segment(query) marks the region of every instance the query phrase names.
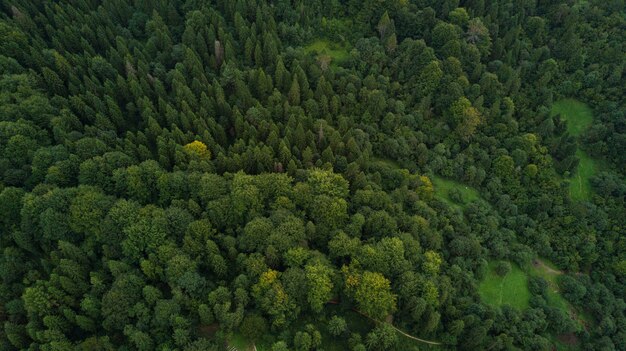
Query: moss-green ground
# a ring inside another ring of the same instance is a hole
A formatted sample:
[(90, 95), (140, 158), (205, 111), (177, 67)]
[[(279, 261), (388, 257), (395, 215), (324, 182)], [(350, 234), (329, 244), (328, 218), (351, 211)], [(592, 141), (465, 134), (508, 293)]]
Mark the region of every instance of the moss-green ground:
[(324, 39), (317, 39), (308, 45), (304, 47), (305, 51), (311, 53), (315, 52), (318, 54), (324, 54), (329, 55), (332, 59), (332, 63), (340, 63), (346, 60), (350, 57), (349, 49), (346, 47), (339, 44), (336, 44)]
[(229, 339), (229, 345), (234, 347), (239, 351), (244, 351), (248, 350), (251, 346), (252, 344), (247, 341), (243, 336), (242, 334), (238, 333), (234, 333)]
[(584, 103), (573, 99), (563, 99), (556, 102), (552, 105), (551, 114), (552, 115), (560, 114), (562, 118), (567, 119), (567, 127), (569, 134), (576, 136), (580, 136), (584, 131), (590, 127), (593, 122), (593, 116), (591, 108)]
[[(480, 199), (480, 194), (476, 189), (465, 184), (452, 180), (437, 176), (429, 177), (430, 178), (434, 187), (435, 197), (445, 202), (449, 205), (456, 208), (463, 208), (468, 203)], [(397, 161), (390, 159), (378, 157), (372, 157), (371, 163), (382, 167), (386, 167), (392, 169), (404, 169)], [(458, 203), (452, 200), (450, 196), (450, 191), (456, 189), (461, 193), (462, 203)]]
[(464, 203), (468, 203), (475, 200), (481, 198), (477, 190), (471, 187), (461, 183), (451, 180), (440, 177), (434, 176), (432, 180), (436, 197), (447, 203), (452, 206), (459, 206), (460, 204), (456, 203), (451, 199), (450, 195), (450, 191), (457, 188), (460, 192)]
[[(526, 273), (516, 265), (512, 264), (512, 269), (506, 276), (501, 277), (496, 274), (494, 269), (498, 261), (489, 262), (489, 271), (479, 286), (479, 294), (483, 302), (497, 307), (507, 304), (521, 310), (527, 308), (529, 304), (530, 292), (528, 288), (528, 276), (534, 276), (541, 277), (548, 282), (547, 303), (551, 306), (560, 309), (568, 315), (574, 315), (579, 331), (583, 328), (583, 323), (587, 323), (588, 320), (583, 313), (575, 310), (560, 294), (557, 281), (558, 277), (563, 273), (557, 267), (547, 260), (540, 259), (533, 261)], [(561, 341), (556, 335), (551, 338), (556, 350), (580, 350), (580, 344), (567, 344)]]
[[(585, 104), (574, 99), (563, 99), (554, 103), (551, 110), (551, 115), (559, 114), (563, 119), (567, 120), (567, 127), (569, 134), (578, 137), (593, 124), (593, 117), (591, 108)], [(583, 151), (579, 148), (575, 155), (580, 159), (580, 163), (571, 177), (569, 189), (571, 198), (575, 200), (585, 200), (589, 199), (591, 192), (590, 178), (595, 174), (597, 167), (596, 162)]]
[(567, 313), (572, 312), (572, 306), (560, 295), (557, 280), (562, 273), (554, 264), (544, 259), (538, 259), (531, 264), (528, 272), (525, 272), (516, 265), (511, 263), (512, 270), (506, 276), (502, 277), (498, 276), (494, 269), (498, 261), (489, 262), (488, 273), (479, 286), (479, 292), (482, 300), (486, 303), (498, 306), (502, 305), (507, 301), (512, 301), (511, 306), (520, 308), (524, 308), (528, 306), (527, 302), (530, 296), (528, 289), (528, 276), (535, 276), (543, 278), (548, 284), (547, 301), (549, 305), (560, 309)]
[(575, 172), (570, 179), (569, 191), (572, 199), (579, 200), (584, 200), (589, 199), (592, 190), (591, 189), (590, 178), (596, 173), (596, 162), (583, 151), (578, 148), (576, 155), (580, 160), (579, 164)]
[(560, 309), (567, 313), (569, 313), (571, 307), (567, 301), (560, 295), (557, 281), (557, 277), (562, 274), (552, 263), (546, 260), (541, 260), (540, 263), (534, 263), (530, 271), (530, 275), (540, 277), (547, 281), (548, 283), (547, 301), (549, 305)]
[(511, 264), (511, 271), (504, 276), (499, 276), (495, 271), (496, 262), (489, 262), (488, 273), (479, 286), (479, 294), (483, 302), (495, 306), (509, 305), (520, 310), (527, 308), (529, 305), (530, 293), (528, 287), (528, 279), (526, 274), (515, 264)]
[[(537, 276), (541, 277), (548, 282), (547, 301), (550, 306), (555, 307), (570, 315), (573, 313), (576, 315), (576, 323), (579, 331), (583, 329), (583, 322), (587, 322), (585, 316), (576, 312), (574, 308), (560, 295), (557, 279), (562, 273), (556, 266), (549, 261), (544, 259), (533, 262), (530, 272), (531, 276)], [(557, 351), (576, 350), (580, 350), (580, 344), (566, 344), (555, 336), (551, 339)]]

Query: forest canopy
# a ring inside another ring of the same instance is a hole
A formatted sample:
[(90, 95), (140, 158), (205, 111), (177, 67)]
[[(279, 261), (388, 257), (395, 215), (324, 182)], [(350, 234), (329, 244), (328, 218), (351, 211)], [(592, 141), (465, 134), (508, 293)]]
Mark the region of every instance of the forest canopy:
[(554, 1), (474, 0), (310, 0), (185, 0), (66, 0), (54, 1), (4, 0), (0, 8), (0, 350), (252, 350), (626, 350), (626, 76), (626, 6), (623, 0)]

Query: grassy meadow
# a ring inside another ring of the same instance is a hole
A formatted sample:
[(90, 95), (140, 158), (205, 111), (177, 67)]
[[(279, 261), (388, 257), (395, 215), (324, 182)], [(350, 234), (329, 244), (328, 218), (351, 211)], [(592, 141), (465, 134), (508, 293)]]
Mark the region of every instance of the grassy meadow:
[[(563, 119), (567, 120), (567, 129), (570, 135), (578, 137), (593, 124), (593, 117), (591, 108), (585, 104), (574, 99), (563, 99), (554, 103), (551, 110), (551, 115), (560, 115)], [(575, 155), (581, 160), (575, 172), (571, 175), (569, 189), (571, 198), (575, 200), (588, 200), (591, 194), (590, 178), (595, 174), (597, 167), (596, 162), (583, 151), (579, 148)]]
[(336, 63), (338, 64), (346, 60), (350, 57), (349, 49), (346, 47), (339, 44), (334, 43), (324, 39), (317, 39), (308, 45), (304, 47), (305, 51), (310, 53), (325, 54), (331, 57), (332, 60), (331, 63)]
[(580, 136), (586, 129), (590, 127), (593, 121), (593, 116), (591, 108), (584, 103), (573, 99), (563, 99), (556, 102), (552, 105), (551, 114), (552, 115), (560, 114), (562, 118), (567, 120), (567, 128), (569, 133), (574, 136)]
[[(475, 189), (462, 183), (436, 176), (431, 179), (434, 186), (435, 196), (452, 206), (461, 206), (467, 203), (471, 202), (480, 198), (479, 192)], [(455, 202), (450, 192), (456, 189), (460, 192), (462, 203)]]
[(528, 287), (528, 278), (525, 272), (520, 267), (515, 264), (511, 264), (511, 270), (506, 275), (502, 276), (498, 275), (495, 270), (497, 262), (489, 262), (488, 273), (479, 286), (479, 293), (481, 300), (487, 304), (499, 307), (503, 305), (508, 305), (521, 310), (526, 309), (529, 305), (530, 293)]

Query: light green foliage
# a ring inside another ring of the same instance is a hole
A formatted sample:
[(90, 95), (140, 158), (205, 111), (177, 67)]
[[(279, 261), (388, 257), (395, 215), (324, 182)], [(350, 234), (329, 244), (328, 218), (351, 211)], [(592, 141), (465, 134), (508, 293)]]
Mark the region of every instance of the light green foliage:
[(367, 346), (371, 349), (384, 350), (393, 350), (396, 345), (398, 341), (399, 337), (398, 333), (387, 323), (381, 323), (368, 334), (365, 341)]
[(442, 258), (440, 254), (433, 251), (429, 250), (425, 252), (424, 257), (423, 268), (426, 273), (433, 275), (439, 273), (441, 262), (442, 264)]
[(44, 284), (41, 283), (31, 287), (25, 289), (22, 299), (24, 300), (24, 306), (27, 312), (31, 314), (36, 314), (41, 316), (45, 315), (49, 313), (53, 305), (54, 301), (50, 297)]
[(333, 197), (338, 197), (345, 198), (348, 193), (348, 183), (340, 174), (336, 174), (332, 172), (319, 169), (313, 169), (309, 175), (308, 182), (311, 186), (315, 194), (332, 196)]
[(258, 282), (252, 288), (252, 294), (261, 310), (272, 317), (272, 326), (279, 327), (287, 323), (287, 318), (293, 317), (292, 310), (295, 306), (285, 291), (283, 285), (279, 279), (279, 272), (273, 270), (269, 270), (261, 274)]
[(79, 194), (74, 198), (70, 207), (70, 226), (75, 232), (87, 234), (98, 235), (99, 223), (113, 203), (113, 198), (103, 195), (98, 189), (85, 187), (81, 189)]
[(332, 317), (328, 323), (328, 330), (330, 334), (334, 336), (338, 336), (344, 333), (347, 329), (347, 324), (345, 320), (345, 319), (335, 315), (335, 316)]
[(493, 167), (494, 173), (504, 181), (506, 182), (512, 180), (514, 176), (513, 171), (514, 173), (514, 161), (512, 157), (508, 155), (501, 155), (496, 158), (493, 162)]
[(303, 264), (309, 257), (310, 253), (305, 249), (301, 247), (297, 247), (288, 250), (284, 255), (285, 263), (289, 266), (299, 266)]
[(331, 278), (332, 270), (326, 266), (318, 263), (313, 265), (307, 265), (305, 268), (307, 283), (307, 299), (313, 311), (318, 313), (321, 312), (324, 305), (331, 297), (333, 286)]
[(382, 274), (373, 272), (365, 271), (359, 278), (358, 285), (355, 292), (355, 299), (360, 310), (373, 318), (382, 319), (386, 317), (390, 313), (394, 312), (396, 308), (396, 296), (391, 292), (390, 283)]
[(250, 348), (251, 342), (251, 341), (246, 338), (241, 332), (236, 332), (238, 333), (233, 333), (228, 339), (228, 343), (229, 347), (234, 347), (239, 350), (247, 350), (249, 346)]
[(244, 318), (240, 327), (241, 333), (249, 340), (255, 341), (261, 339), (267, 330), (267, 324), (264, 318), (258, 315), (249, 315)]
[(436, 90), (440, 83), (443, 73), (440, 61), (436, 60), (432, 61), (421, 70), (420, 75), (418, 82), (419, 89), (421, 93), (425, 96), (431, 94)]
[(355, 238), (351, 238), (343, 232), (339, 232), (328, 242), (329, 248), (329, 252), (332, 257), (347, 257), (353, 255), (355, 255), (359, 247), (360, 243), (359, 239)]
[(459, 136), (465, 140), (469, 140), (476, 130), (482, 121), (482, 117), (480, 113), (467, 98), (461, 97), (450, 106), (450, 115), (452, 124), (455, 128), (455, 130)]
[(331, 172), (318, 169), (315, 169), (310, 172), (307, 183), (310, 187), (311, 191), (315, 195), (311, 202), (304, 204), (310, 208), (311, 214), (316, 222), (328, 228), (336, 228), (340, 225), (345, 222), (348, 217), (347, 211), (348, 207), (348, 203), (345, 199), (348, 193), (348, 182), (340, 175)]
[(141, 258), (146, 254), (155, 252), (165, 241), (167, 237), (167, 221), (163, 210), (152, 205), (149, 205), (140, 210), (138, 220), (123, 229), (126, 237), (122, 244), (123, 249), (126, 254), (137, 259)]
[(448, 15), (450, 19), (451, 22), (457, 25), (462, 26), (466, 25), (469, 20), (469, 16), (465, 8), (461, 7), (460, 7), (451, 11)]
[(274, 343), (271, 348), (271, 351), (288, 351), (289, 349), (287, 345), (284, 341), (279, 341), (275, 343)]

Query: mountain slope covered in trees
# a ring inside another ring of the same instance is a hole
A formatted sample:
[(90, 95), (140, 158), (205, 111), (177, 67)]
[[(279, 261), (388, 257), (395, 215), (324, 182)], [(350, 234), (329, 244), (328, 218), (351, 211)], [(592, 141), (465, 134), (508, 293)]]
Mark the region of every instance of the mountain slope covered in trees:
[(255, 344), (258, 350), (596, 350), (626, 350), (626, 84), (626, 21), (624, 1), (342, 0), (245, 0), (179, 1), (97, 0), (57, 1), (4, 0), (0, 12), (0, 350), (223, 350)]

